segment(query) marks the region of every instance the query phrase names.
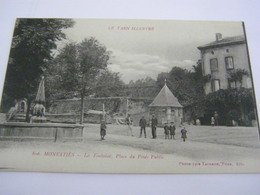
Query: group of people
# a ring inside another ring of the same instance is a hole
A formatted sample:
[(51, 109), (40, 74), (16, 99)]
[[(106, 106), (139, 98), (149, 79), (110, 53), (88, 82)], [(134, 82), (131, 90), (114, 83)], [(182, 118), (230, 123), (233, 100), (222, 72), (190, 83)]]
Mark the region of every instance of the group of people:
[[(165, 123), (164, 125), (164, 129), (165, 139), (175, 139), (175, 132), (176, 128), (174, 122), (169, 123), (171, 124)], [(150, 122), (151, 127), (152, 139), (156, 139), (157, 137), (157, 135), (156, 130), (158, 125), (158, 121), (154, 114), (153, 114)], [(139, 136), (141, 139), (143, 132), (146, 139), (146, 132), (147, 122), (144, 116), (143, 115), (139, 122), (140, 130), (140, 136)], [(128, 115), (125, 121), (128, 128), (127, 131), (127, 135), (130, 136), (130, 135), (133, 136), (132, 127), (131, 128), (132, 120), (130, 117), (130, 115)], [(104, 120), (102, 120), (101, 123), (100, 130), (101, 140), (104, 140), (104, 138), (106, 134), (106, 124)], [(185, 127), (184, 126), (181, 130), (181, 138), (182, 138), (184, 142), (187, 138), (187, 131)]]
[[(167, 123), (164, 124), (164, 129), (165, 139), (175, 139), (175, 132), (176, 128), (174, 122), (171, 122), (170, 125)], [(154, 114), (153, 113), (151, 121), (151, 125), (152, 139), (156, 139), (157, 135), (156, 130), (158, 123), (158, 121)], [(144, 132), (144, 136), (146, 139), (146, 128), (147, 124), (146, 120), (143, 115), (139, 122), (140, 130), (140, 136), (138, 137), (142, 137), (142, 132)], [(187, 138), (187, 131), (185, 127), (184, 126), (181, 130), (181, 134), (182, 134), (181, 138), (182, 138), (184, 142)]]
[[(151, 125), (152, 139), (156, 139), (157, 135), (156, 130), (158, 124), (158, 120), (157, 119), (154, 114), (153, 116), (152, 114)], [(147, 123), (145, 118), (144, 117), (143, 115), (139, 122), (140, 130), (140, 136), (138, 137), (142, 137), (142, 132), (144, 132), (144, 136), (146, 139), (146, 129)]]
[(167, 123), (164, 124), (164, 129), (165, 139), (175, 139), (174, 135), (175, 137), (175, 132), (176, 128), (173, 121), (172, 123), (171, 121), (170, 125)]

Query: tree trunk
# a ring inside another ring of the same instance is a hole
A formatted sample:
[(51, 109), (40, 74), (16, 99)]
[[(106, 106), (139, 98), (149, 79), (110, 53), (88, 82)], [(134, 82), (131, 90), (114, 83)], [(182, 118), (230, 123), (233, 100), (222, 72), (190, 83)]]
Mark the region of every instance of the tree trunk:
[(244, 125), (246, 123), (244, 109), (242, 103), (240, 103), (239, 108), (240, 108), (241, 118), (242, 125)]
[(31, 101), (28, 97), (27, 101), (27, 105), (26, 118), (26, 122), (28, 122), (29, 124), (30, 120), (30, 112), (31, 108), (30, 110), (31, 106)]
[(80, 120), (80, 124), (83, 124), (84, 120), (84, 104), (85, 90), (85, 85), (82, 90), (81, 97), (81, 113)]

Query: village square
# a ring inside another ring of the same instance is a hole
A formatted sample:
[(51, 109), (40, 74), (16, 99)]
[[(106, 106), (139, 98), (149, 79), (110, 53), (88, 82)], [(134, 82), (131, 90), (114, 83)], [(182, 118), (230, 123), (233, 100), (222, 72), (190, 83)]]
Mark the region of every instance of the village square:
[[(260, 152), (257, 113), (246, 41), (243, 31), (242, 25), (237, 27), (237, 32), (228, 36), (224, 36), (221, 31), (214, 30), (213, 38), (208, 40), (200, 40), (190, 47), (197, 60), (179, 60), (179, 66), (163, 60), (163, 57), (151, 57), (153, 52), (148, 43), (148, 39), (143, 42), (146, 54), (134, 54), (130, 55), (131, 45), (120, 48), (109, 50), (112, 46), (116, 47), (116, 41), (112, 41), (108, 38), (95, 38), (91, 33), (82, 40), (66, 41), (65, 37), (71, 33), (68, 29), (84, 21), (67, 19), (18, 19), (15, 26), (13, 41), (8, 64), (1, 107), (0, 142), (0, 167), (7, 169), (29, 170), (30, 166), (26, 162), (26, 156), (34, 156), (37, 163), (33, 170), (44, 170), (45, 163), (50, 163), (49, 171), (56, 171), (61, 164), (71, 171), (80, 172), (80, 169), (68, 167), (74, 157), (80, 159), (79, 164), (85, 158), (105, 158), (122, 159), (129, 158), (157, 160), (173, 161), (177, 166), (184, 166), (194, 162), (204, 166), (242, 166), (259, 160), (258, 156)], [(127, 33), (154, 33), (157, 29), (156, 25), (151, 23), (148, 30)], [(118, 165), (118, 170), (113, 172), (125, 173), (126, 164)], [(133, 68), (128, 64), (132, 59), (138, 65)], [(62, 162), (53, 157), (68, 157)], [(19, 156), (20, 164), (17, 168), (13, 160), (17, 161)], [(143, 63), (155, 64), (147, 69)], [(142, 35), (140, 39), (135, 34), (134, 38), (140, 41), (146, 35)], [(165, 50), (161, 49), (164, 56), (168, 51), (171, 45)], [(158, 170), (167, 174), (167, 169), (162, 168)], [(141, 24), (137, 24), (136, 28), (142, 29)], [(178, 54), (187, 59), (184, 49), (184, 54)], [(91, 172), (89, 167), (84, 171)], [(108, 29), (110, 34), (114, 29)], [(143, 163), (140, 169), (145, 169)], [(14, 150), (18, 153), (11, 155)], [(122, 29), (118, 33), (125, 33)]]

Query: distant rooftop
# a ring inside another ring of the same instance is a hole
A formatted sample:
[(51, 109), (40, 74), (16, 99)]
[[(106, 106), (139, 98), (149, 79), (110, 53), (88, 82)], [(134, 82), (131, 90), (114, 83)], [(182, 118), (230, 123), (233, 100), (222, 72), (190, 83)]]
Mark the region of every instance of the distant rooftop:
[(167, 86), (166, 83), (154, 100), (149, 106), (152, 107), (177, 107), (179, 108), (184, 107), (177, 101), (179, 100), (175, 97)]
[(236, 44), (240, 44), (245, 43), (245, 37), (243, 35), (239, 36), (235, 36), (231, 37), (222, 38), (222, 35), (219, 33), (216, 34), (216, 39), (215, 41), (198, 47), (199, 50), (204, 49), (212, 48), (217, 47), (223, 46)]

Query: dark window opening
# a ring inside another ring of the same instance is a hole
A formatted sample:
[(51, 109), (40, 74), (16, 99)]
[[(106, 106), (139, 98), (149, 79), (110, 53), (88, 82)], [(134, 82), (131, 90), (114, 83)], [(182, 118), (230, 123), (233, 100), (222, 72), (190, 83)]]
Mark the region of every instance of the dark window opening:
[(217, 58), (213, 58), (215, 59), (210, 59), (210, 66), (211, 72), (217, 72), (218, 70), (218, 63)]

